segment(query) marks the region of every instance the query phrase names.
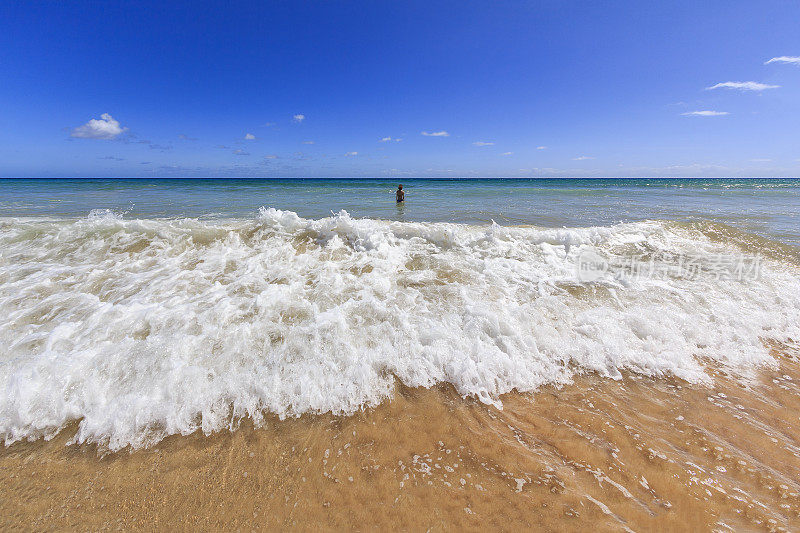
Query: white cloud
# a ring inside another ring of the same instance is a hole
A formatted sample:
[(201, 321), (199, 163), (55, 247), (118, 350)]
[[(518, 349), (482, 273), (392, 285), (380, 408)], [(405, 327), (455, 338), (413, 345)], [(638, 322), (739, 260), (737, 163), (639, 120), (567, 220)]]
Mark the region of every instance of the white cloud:
[(783, 63), (800, 65), (800, 56), (780, 56), (778, 57), (774, 57), (769, 60), (765, 62), (765, 64), (778, 63)]
[(71, 137), (93, 139), (113, 139), (129, 129), (120, 125), (120, 123), (107, 113), (103, 113), (100, 119), (91, 119), (84, 125), (74, 128), (71, 133)]
[(730, 113), (723, 111), (703, 110), (698, 111), (685, 112), (681, 115), (688, 116), (701, 116), (705, 117), (720, 116), (728, 115)]
[(493, 142), (477, 141), (472, 143), (473, 145), (481, 147), (486, 146), (492, 146), (496, 143)]
[(245, 140), (255, 140), (256, 138), (253, 134), (249, 133), (246, 133), (246, 134), (244, 137)]
[(379, 142), (392, 142), (390, 141), (398, 142), (402, 141), (402, 138), (396, 138), (388, 137), (384, 137), (379, 140)]
[(772, 160), (773, 159), (765, 158), (754, 158), (749, 160), (749, 161), (754, 162), (771, 162)]
[(424, 131), (420, 133), (424, 136), (441, 137), (449, 137), (450, 134), (446, 131), (443, 131), (431, 132)]
[(302, 114), (295, 114), (294, 116), (293, 114), (293, 119), (295, 122), (300, 123), (304, 121), (306, 117)]
[(233, 154), (243, 156), (250, 155), (250, 153), (245, 151), (246, 150), (238, 149), (236, 150), (234, 150)]
[(264, 159), (277, 159), (277, 155), (271, 155), (273, 154), (264, 156)]
[(313, 145), (314, 143), (315, 142), (310, 140), (308, 141), (303, 141), (303, 144), (308, 145)]
[(350, 157), (359, 155), (358, 154), (358, 152), (354, 151), (350, 151), (352, 152), (347, 152), (346, 151), (345, 156)]
[(502, 156), (508, 156), (513, 155), (513, 152), (508, 151), (510, 152), (505, 152), (500, 155), (504, 155)]
[(536, 149), (539, 150), (544, 150), (548, 148), (547, 146), (537, 146)]
[(706, 88), (706, 90), (712, 90), (720, 88), (738, 89), (744, 91), (761, 91), (767, 89), (779, 88), (781, 86), (775, 85), (771, 85), (750, 81), (745, 82), (723, 82)]
[(594, 159), (594, 157), (588, 156), (578, 156), (580, 157), (573, 158), (573, 160), (578, 161), (589, 160)]

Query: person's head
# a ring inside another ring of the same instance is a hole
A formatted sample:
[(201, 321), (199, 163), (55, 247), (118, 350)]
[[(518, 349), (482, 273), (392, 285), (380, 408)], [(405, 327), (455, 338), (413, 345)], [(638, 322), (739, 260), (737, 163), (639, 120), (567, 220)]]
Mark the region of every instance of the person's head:
[(402, 190), (403, 188), (402, 184), (398, 185), (398, 190)]

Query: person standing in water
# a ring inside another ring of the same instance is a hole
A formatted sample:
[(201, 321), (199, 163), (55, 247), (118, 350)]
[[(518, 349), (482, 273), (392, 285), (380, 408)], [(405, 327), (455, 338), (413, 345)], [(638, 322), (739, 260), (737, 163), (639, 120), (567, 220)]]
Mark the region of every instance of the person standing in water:
[(404, 202), (404, 193), (402, 184), (400, 184), (396, 192), (396, 202), (399, 203)]

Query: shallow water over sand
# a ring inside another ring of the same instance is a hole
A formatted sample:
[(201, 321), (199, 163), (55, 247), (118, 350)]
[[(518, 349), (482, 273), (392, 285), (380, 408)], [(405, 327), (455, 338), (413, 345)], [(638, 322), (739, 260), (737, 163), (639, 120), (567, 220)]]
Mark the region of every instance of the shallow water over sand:
[(18, 443), (0, 452), (0, 483), (5, 487), (0, 506), (0, 528), (10, 528), (24, 524), (36, 529), (195, 528), (392, 529), (596, 529), (602, 531), (636, 530), (791, 530), (800, 528), (800, 363), (776, 352), (780, 367), (763, 373), (748, 386), (718, 373), (713, 386), (690, 385), (683, 381), (626, 375), (620, 382), (588, 376), (560, 389), (548, 387), (532, 395), (514, 393), (503, 395), (503, 411), (460, 396), (449, 386), (409, 389), (401, 386), (390, 401), (349, 417), (311, 416), (282, 421), (272, 418), (259, 430), (247, 423), (236, 431), (207, 436), (170, 437), (153, 449), (111, 454), (99, 459), (95, 446), (64, 446), (75, 426), (48, 442)]

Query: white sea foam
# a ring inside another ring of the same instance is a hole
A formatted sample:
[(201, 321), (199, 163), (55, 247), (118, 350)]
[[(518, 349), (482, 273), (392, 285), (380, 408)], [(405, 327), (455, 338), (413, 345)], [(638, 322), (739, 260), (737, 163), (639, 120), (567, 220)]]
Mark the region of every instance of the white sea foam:
[(800, 279), (795, 265), (764, 261), (760, 278), (727, 281), (703, 274), (690, 278), (634, 279), (621, 283), (608, 277), (585, 283), (576, 278), (576, 259), (588, 248), (609, 256), (662, 253), (706, 255), (736, 251), (700, 232), (666, 223), (647, 222), (595, 228), (557, 229), (391, 222), (352, 218), (344, 212), (321, 220), (305, 220), (292, 212), (265, 209), (251, 221), (131, 220), (98, 211), (84, 221), (0, 220), (0, 434), (6, 443), (52, 435), (71, 420), (81, 420), (75, 442), (96, 442), (113, 449), (147, 446), (168, 435), (221, 430), (248, 416), (258, 424), (268, 412), (284, 417), (317, 412), (349, 413), (390, 397), (397, 378), (410, 387), (449, 382), (460, 392), (500, 406), (499, 395), (512, 390), (531, 391), (547, 383), (567, 383), (576, 372), (592, 371), (614, 379), (624, 370), (657, 376), (671, 374), (693, 382), (709, 381), (704, 365), (711, 361), (743, 376), (773, 362), (762, 340), (797, 341), (800, 337)]

